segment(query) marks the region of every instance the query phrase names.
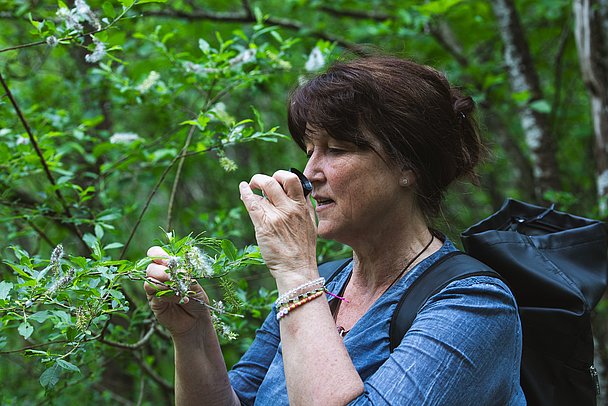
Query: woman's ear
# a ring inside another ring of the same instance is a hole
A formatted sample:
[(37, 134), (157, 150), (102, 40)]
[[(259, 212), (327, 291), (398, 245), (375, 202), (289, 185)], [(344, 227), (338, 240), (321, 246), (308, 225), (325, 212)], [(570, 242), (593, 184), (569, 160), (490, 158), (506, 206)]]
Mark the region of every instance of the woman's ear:
[(408, 169), (403, 169), (399, 181), (400, 186), (405, 187), (410, 187), (415, 183), (416, 179), (416, 177), (413, 171)]

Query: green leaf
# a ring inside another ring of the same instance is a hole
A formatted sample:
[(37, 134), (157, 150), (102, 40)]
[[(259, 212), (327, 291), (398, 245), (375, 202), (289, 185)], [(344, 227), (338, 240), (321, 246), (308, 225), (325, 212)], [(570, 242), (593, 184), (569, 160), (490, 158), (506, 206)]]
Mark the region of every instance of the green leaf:
[(3, 282), (0, 282), (0, 300), (4, 300), (8, 298), (11, 288), (12, 290), (13, 284), (5, 281), (1, 281)]
[(11, 263), (7, 263), (7, 265), (11, 267), (16, 273), (25, 278), (29, 280), (33, 280), (34, 278), (23, 269), (27, 269), (29, 270), (27, 267)]
[(421, 14), (429, 16), (435, 14), (442, 14), (446, 13), (449, 9), (458, 4), (464, 0), (436, 0), (434, 1), (429, 1), (422, 5), (415, 7)]
[(93, 248), (94, 245), (97, 241), (96, 237), (89, 233), (85, 233), (83, 237), (83, 239), (89, 247)]
[(200, 40), (199, 38), (199, 44), (198, 42), (199, 47), (204, 54), (208, 54), (210, 49), (210, 47), (209, 43), (205, 40), (201, 38)]
[(108, 1), (107, 0), (104, 4), (103, 2), (102, 8), (106, 16), (107, 16), (113, 19), (116, 17), (116, 13), (112, 4)]
[(100, 240), (103, 239), (104, 233), (104, 231), (100, 224), (96, 224), (94, 228), (95, 232), (95, 235), (99, 241)]
[(85, 257), (79, 256), (70, 256), (70, 261), (72, 262), (77, 266), (81, 268), (85, 268), (87, 263), (87, 259)]
[(40, 377), (39, 381), (42, 386), (46, 389), (52, 388), (58, 383), (60, 379), (60, 375), (62, 368), (56, 363), (55, 363), (43, 372)]
[(34, 330), (33, 326), (26, 321), (24, 321), (19, 325), (18, 330), (19, 334), (25, 338), (23, 339), (27, 339), (30, 337)]
[(550, 113), (551, 111), (551, 106), (546, 100), (542, 99), (541, 100), (537, 100), (533, 102), (529, 105), (531, 109), (541, 113)]
[(167, 295), (174, 295), (174, 292), (171, 290), (163, 290), (155, 293), (156, 298), (157, 297), (161, 297)]
[(121, 4), (122, 4), (124, 8), (129, 8), (134, 4), (134, 0), (119, 0)]
[(37, 322), (42, 323), (48, 319), (52, 315), (49, 311), (45, 310), (41, 311), (39, 311), (29, 316), (29, 319), (31, 319)]
[(115, 243), (111, 243), (103, 247), (104, 250), (113, 249), (115, 249), (120, 248), (124, 246), (124, 244), (117, 242), (113, 242)]
[(234, 245), (230, 240), (223, 240), (221, 244), (222, 250), (226, 256), (227, 257), (232, 261), (238, 260), (237, 259), (238, 251)]
[(168, 1), (166, 0), (140, 0), (136, 3), (138, 4), (153, 3), (165, 3)]
[(524, 91), (513, 93), (511, 95), (512, 100), (519, 104), (523, 104), (527, 102), (529, 100), (530, 96), (530, 92), (526, 90), (527, 91)]
[(80, 372), (80, 369), (75, 365), (71, 363), (61, 359), (58, 359), (57, 362), (58, 365), (64, 369), (75, 372)]

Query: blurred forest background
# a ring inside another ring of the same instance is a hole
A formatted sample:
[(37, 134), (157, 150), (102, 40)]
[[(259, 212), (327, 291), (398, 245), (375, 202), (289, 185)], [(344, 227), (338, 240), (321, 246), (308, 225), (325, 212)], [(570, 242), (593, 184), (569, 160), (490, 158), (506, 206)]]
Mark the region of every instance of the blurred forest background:
[[(337, 58), (375, 48), (435, 66), (475, 98), (490, 156), (481, 170), (481, 187), (460, 183), (453, 187), (437, 226), (457, 241), (459, 232), (496, 210), (507, 196), (538, 203), (556, 202), (558, 209), (606, 221), (608, 205), (608, 0), (448, 0), (406, 1), (380, 0), (160, 0), (0, 0), (0, 247), (0, 405), (54, 404), (67, 405), (84, 401), (99, 404), (146, 405), (173, 402), (173, 364), (170, 337), (152, 318), (142, 289), (141, 272), (146, 249), (173, 229), (180, 236), (203, 233), (210, 240), (206, 251), (219, 267), (229, 263), (231, 288), (244, 318), (221, 315), (224, 325), (240, 336), (237, 340), (223, 339), (223, 348), (229, 368), (246, 349), (273, 299), (273, 281), (262, 265), (257, 265), (252, 228), (238, 196), (238, 183), (255, 173), (305, 165), (305, 156), (287, 137), (285, 102), (290, 88)], [(596, 363), (606, 392), (608, 356), (608, 304), (605, 299), (595, 311)], [(319, 243), (320, 261), (348, 255), (346, 248), (325, 240)], [(217, 301), (226, 287), (220, 278), (203, 282)]]

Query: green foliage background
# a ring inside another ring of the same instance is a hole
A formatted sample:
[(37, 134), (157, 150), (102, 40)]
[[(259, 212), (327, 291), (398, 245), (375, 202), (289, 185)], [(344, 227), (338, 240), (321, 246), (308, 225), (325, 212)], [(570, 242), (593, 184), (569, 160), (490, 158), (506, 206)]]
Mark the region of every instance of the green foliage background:
[[(173, 364), (170, 339), (149, 312), (140, 280), (132, 276), (148, 247), (164, 236), (159, 227), (182, 235), (202, 233), (217, 240), (216, 260), (234, 263), (255, 252), (252, 228), (238, 197), (238, 183), (258, 172), (271, 173), (280, 168), (304, 167), (305, 156), (286, 137), (285, 100), (293, 85), (315, 71), (307, 63), (314, 49), (326, 63), (362, 43), (436, 66), (475, 97), (490, 156), (481, 171), (481, 187), (457, 183), (449, 197), (437, 226), (457, 241), (458, 232), (498, 208), (505, 197), (553, 200), (560, 208), (583, 216), (600, 217), (596, 194), (589, 99), (582, 82), (572, 30), (572, 3), (565, 0), (516, 1), (545, 97), (534, 102), (534, 108), (549, 114), (551, 128), (558, 147), (560, 189), (535, 198), (528, 150), (517, 114), (530, 95), (512, 93), (491, 5), (484, 0), (386, 1), (337, 0), (329, 3), (314, 0), (208, 1), (91, 0), (87, 3), (99, 21), (81, 19), (82, 29), (70, 29), (57, 11), (75, 9), (81, 2), (0, 0), (0, 73), (10, 93), (0, 90), (0, 232), (4, 237), (0, 242), (0, 360), (0, 404), (73, 404), (84, 399), (101, 404), (171, 404)], [(230, 274), (245, 318), (224, 318), (241, 337), (222, 346), (230, 367), (247, 347), (273, 299), (273, 280), (261, 266), (234, 267)], [(53, 249), (61, 242), (67, 254), (56, 273), (43, 273)], [(319, 244), (320, 261), (345, 255), (346, 248), (325, 240)], [(104, 42), (106, 53), (99, 62), (88, 63), (97, 43)], [(73, 270), (75, 278), (49, 295), (52, 284)], [(606, 361), (606, 328), (598, 327), (600, 353)], [(223, 288), (214, 279), (205, 285), (219, 301)], [(605, 325), (606, 302), (596, 312), (597, 326)]]

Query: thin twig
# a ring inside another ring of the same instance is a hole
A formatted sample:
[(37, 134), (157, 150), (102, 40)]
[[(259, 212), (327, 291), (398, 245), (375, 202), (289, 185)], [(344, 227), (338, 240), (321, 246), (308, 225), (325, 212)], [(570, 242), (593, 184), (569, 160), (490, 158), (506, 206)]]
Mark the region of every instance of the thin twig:
[(27, 224), (50, 246), (52, 247), (56, 247), (57, 245), (56, 243), (52, 242), (48, 236), (32, 221), (30, 220), (26, 220)]
[[(74, 340), (57, 340), (59, 341), (45, 342), (46, 343), (33, 344), (28, 346), (13, 350), (8, 350), (0, 351), (0, 355), (24, 352), (26, 351), (53, 345), (56, 344), (63, 344), (72, 343)], [(79, 343), (83, 343), (97, 340), (102, 337), (100, 333), (98, 335), (83, 339)]]
[(141, 339), (134, 343), (123, 343), (117, 342), (100, 337), (99, 340), (100, 342), (110, 346), (119, 348), (123, 349), (132, 350), (139, 349), (149, 341), (154, 332), (156, 327), (154, 323), (146, 333)]
[(461, 47), (455, 41), (449, 27), (445, 21), (437, 20), (439, 21), (432, 22), (425, 24), (425, 29), (435, 40), (440, 45), (451, 55), (452, 55), (459, 64), (460, 65), (465, 68), (469, 65), (467, 58), (463, 55)]
[[(50, 182), (67, 218), (73, 219), (70, 209), (61, 192), (57, 187), (57, 184), (52, 173), (51, 172), (38, 143), (30, 127), (17, 102), (0, 72), (0, 81), (19, 119), (27, 133), (31, 144), (34, 148), (49, 182)], [(83, 238), (83, 234), (75, 223), (71, 223), (73, 229), (84, 246), (88, 249), (90, 249)]]
[(144, 371), (147, 374), (158, 384), (166, 391), (173, 391), (174, 387), (157, 373), (150, 365), (135, 352), (133, 357), (137, 360)]
[(165, 169), (151, 191), (148, 195), (146, 202), (140, 213), (120, 254), (119, 259), (123, 259), (124, 256), (144, 216), (153, 198), (156, 194), (160, 186), (163, 182), (165, 178), (174, 165), (183, 154), (177, 154), (171, 161)]
[(241, 2), (244, 10), (245, 10), (246, 15), (252, 19), (255, 19), (253, 11), (249, 2), (249, 0), (242, 0)]
[(166, 230), (170, 232), (172, 225), (172, 215), (174, 203), (175, 198), (177, 191), (184, 162), (186, 157), (183, 154), (187, 152), (193, 136), (196, 127), (192, 125), (189, 131), (185, 142), (180, 154), (181, 157), (179, 161), (169, 200), (168, 206), (167, 217), (167, 226)]
[[(170, 162), (161, 175), (161, 176), (149, 194), (145, 204), (141, 212), (140, 213), (136, 222), (132, 229), (128, 239), (124, 246), (119, 258), (122, 259), (140, 224), (146, 211), (147, 211), (152, 199), (157, 192), (160, 186), (164, 180), (168, 173), (178, 160), (183, 157), (187, 157), (204, 153), (220, 148), (220, 146), (213, 146), (207, 148), (203, 150), (184, 153), (177, 154)], [(230, 145), (229, 143), (224, 145)]]
[(142, 374), (140, 378), (140, 385), (137, 403), (136, 404), (137, 406), (141, 406), (142, 404), (143, 399), (144, 395), (145, 383), (144, 375)]
[(568, 17), (567, 24), (564, 24), (560, 37), (554, 64), (555, 68), (554, 83), (554, 87), (555, 91), (552, 103), (550, 120), (551, 130), (551, 134), (556, 132), (558, 112), (561, 99), (563, 63), (563, 56), (570, 34), (570, 22)]
[(359, 10), (340, 10), (324, 5), (319, 7), (319, 10), (331, 15), (338, 17), (346, 17), (356, 19), (366, 19), (373, 20), (377, 22), (381, 22), (395, 18), (391, 15), (374, 12), (370, 12)]
[[(161, 17), (185, 19), (189, 21), (208, 20), (219, 22), (224, 22), (257, 23), (255, 16), (244, 13), (230, 13), (210, 12), (203, 10), (196, 10), (189, 12), (173, 9), (168, 10), (161, 10), (147, 11), (144, 15)], [(360, 48), (356, 45), (342, 38), (320, 31), (312, 31), (307, 35), (333, 42), (344, 48), (357, 53), (361, 52)], [(265, 24), (279, 26), (285, 28), (299, 31), (309, 28), (299, 22), (283, 18), (275, 18), (271, 17), (265, 20)]]

